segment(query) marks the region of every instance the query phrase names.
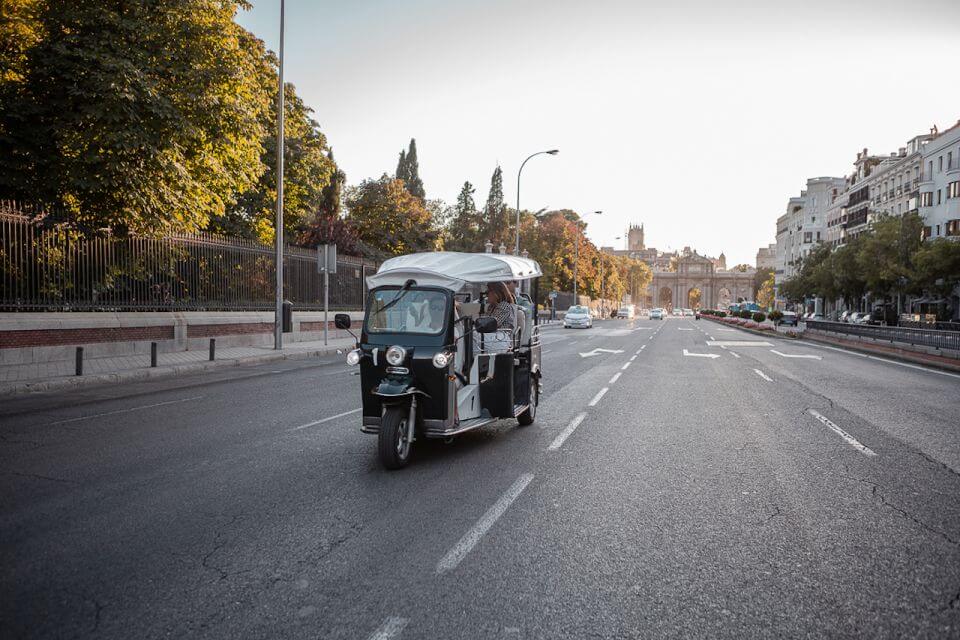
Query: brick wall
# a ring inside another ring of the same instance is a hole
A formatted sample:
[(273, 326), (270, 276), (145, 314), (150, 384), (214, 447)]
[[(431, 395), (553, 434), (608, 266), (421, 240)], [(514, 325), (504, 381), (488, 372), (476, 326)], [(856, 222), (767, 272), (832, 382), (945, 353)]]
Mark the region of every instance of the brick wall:
[(187, 332), (188, 338), (197, 338), (214, 337), (228, 335), (239, 335), (258, 334), (265, 333), (272, 334), (274, 330), (274, 324), (270, 323), (234, 323), (232, 324), (205, 324), (189, 325)]
[(174, 326), (144, 326), (142, 327), (108, 327), (65, 329), (11, 330), (0, 332), (0, 349), (85, 344), (111, 342), (172, 340), (174, 336)]

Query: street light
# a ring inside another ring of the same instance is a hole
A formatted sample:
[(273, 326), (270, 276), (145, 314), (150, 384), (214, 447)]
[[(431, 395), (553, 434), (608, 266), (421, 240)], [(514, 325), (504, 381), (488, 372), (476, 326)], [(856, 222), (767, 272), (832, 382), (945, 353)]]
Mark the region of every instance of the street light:
[(278, 116), (277, 153), (276, 163), (277, 181), (276, 217), (275, 228), (276, 256), (276, 294), (275, 309), (274, 348), (278, 350), (282, 349), (283, 281), (283, 221), (284, 129), (284, 77), (283, 73), (284, 49), (284, 0), (281, 0), (280, 7), (279, 78), (278, 102), (277, 107)]
[(551, 155), (555, 155), (560, 151), (556, 149), (537, 152), (527, 157), (522, 163), (518, 172), (517, 191), (516, 231), (515, 251), (515, 255), (519, 255), (520, 239), (520, 180), (524, 166), (530, 159), (538, 155), (546, 154)]
[[(577, 270), (579, 258), (579, 225), (581, 224), (582, 218), (577, 223), (577, 232), (575, 235), (575, 256), (573, 273), (574, 287), (574, 304), (577, 305), (579, 304), (577, 293), (578, 293), (578, 289)], [(598, 210), (591, 213), (595, 215), (599, 215), (603, 213)], [(589, 215), (589, 213), (584, 215)]]

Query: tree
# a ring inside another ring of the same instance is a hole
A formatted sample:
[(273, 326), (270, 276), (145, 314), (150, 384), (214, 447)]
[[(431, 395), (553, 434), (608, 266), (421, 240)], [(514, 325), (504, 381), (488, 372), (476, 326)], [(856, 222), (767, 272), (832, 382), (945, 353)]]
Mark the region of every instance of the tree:
[(756, 302), (761, 308), (768, 309), (773, 306), (774, 296), (774, 276), (771, 269), (771, 271), (767, 278), (761, 285), (757, 291), (755, 297)]
[(495, 246), (501, 243), (509, 245), (509, 232), (507, 216), (507, 206), (504, 200), (502, 178), (502, 170), (498, 165), (491, 176), (491, 183), (480, 227), (480, 233), (484, 240), (493, 242)]
[(402, 180), (410, 193), (421, 200), (425, 200), (425, 192), (422, 181), (419, 175), (419, 167), (417, 153), (416, 142), (412, 137), (407, 151), (401, 150), (395, 175), (396, 179)]
[(432, 223), (431, 215), (421, 200), (408, 192), (402, 180), (395, 179), (385, 174), (378, 180), (367, 179), (357, 186), (346, 189), (345, 203), (348, 210), (347, 221), (356, 229), (361, 242), (379, 255), (399, 255), (419, 251), (436, 249), (438, 234)]
[(766, 281), (774, 275), (774, 268), (762, 268), (757, 270), (754, 275), (753, 282), (754, 299), (757, 300), (757, 294)]
[(483, 251), (482, 246), (485, 240), (480, 236), (481, 218), (473, 197), (476, 188), (467, 180), (462, 187), (452, 211), (446, 230), (445, 248), (456, 251)]
[[(233, 20), (240, 0), (156, 0), (150, 3), (91, 3), (72, 0), (12, 0), (15, 6), (26, 7), (27, 35), (12, 52), (4, 53), (15, 65), (0, 77), (0, 197), (40, 201), (64, 212), (65, 217), (86, 232), (108, 227), (117, 233), (187, 231), (203, 228), (212, 216), (222, 215), (237, 195), (252, 187), (265, 169), (261, 160), (264, 116), (270, 109), (269, 81), (275, 75), (262, 43)], [(2, 40), (7, 43), (13, 29), (24, 22), (4, 21)]]
[(948, 298), (960, 284), (960, 244), (947, 238), (939, 238), (921, 243), (914, 256), (917, 288), (932, 293), (939, 298)]
[(886, 215), (879, 216), (872, 224), (869, 232), (861, 235), (857, 261), (864, 278), (867, 290), (878, 296), (891, 296), (903, 289), (903, 283), (908, 283), (914, 280), (912, 256), (919, 248), (922, 236), (923, 221), (917, 213), (895, 217)]
[[(317, 213), (324, 206), (339, 213), (339, 185), (334, 178), (342, 182), (346, 178), (337, 168), (318, 125), (311, 117), (312, 111), (297, 94), (293, 85), (285, 83), (284, 93), (284, 239), (293, 241), (307, 231), (308, 227), (317, 223)], [(267, 168), (254, 186), (239, 195), (235, 205), (228, 207), (224, 217), (234, 225), (227, 229), (220, 218), (214, 217), (211, 229), (246, 236), (254, 236), (266, 243), (272, 243), (275, 237), (276, 193), (276, 97), (277, 89), (274, 85), (270, 91), (271, 107), (264, 117), (262, 124), (266, 134), (263, 139), (261, 163)], [(332, 185), (333, 191), (325, 192)]]

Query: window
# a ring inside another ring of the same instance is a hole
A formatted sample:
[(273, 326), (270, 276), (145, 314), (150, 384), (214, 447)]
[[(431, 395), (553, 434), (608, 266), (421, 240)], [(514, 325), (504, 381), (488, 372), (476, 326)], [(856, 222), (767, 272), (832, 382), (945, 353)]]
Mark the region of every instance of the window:
[(816, 240), (819, 242), (821, 239), (821, 233), (822, 232), (818, 231), (816, 233)]
[(943, 157), (942, 155), (938, 157), (938, 171), (942, 172), (943, 168)]
[(938, 205), (942, 203), (941, 194), (942, 196), (941, 191), (939, 188), (936, 193), (936, 202)]
[(367, 321), (367, 331), (371, 333), (415, 333), (433, 335), (439, 334), (446, 326), (448, 310), (446, 295), (438, 291), (409, 289), (404, 291), (397, 289), (382, 289), (370, 293), (369, 306)]
[(920, 207), (928, 207), (932, 206), (932, 196), (933, 196), (932, 192), (925, 192), (920, 194)]
[(947, 198), (955, 198), (960, 197), (960, 181), (955, 181), (947, 184), (947, 191), (948, 193)]
[(805, 232), (804, 235), (804, 243), (811, 243), (812, 241), (812, 232)]
[(948, 152), (947, 157), (947, 161), (948, 169), (953, 168), (953, 154), (952, 152)]
[(937, 223), (936, 228), (936, 236), (939, 237), (940, 235), (940, 229), (941, 225)]
[(933, 174), (933, 162), (931, 159), (928, 163), (928, 170), (927, 179), (931, 178)]
[(816, 221), (816, 216), (812, 216), (812, 222), (815, 223)]

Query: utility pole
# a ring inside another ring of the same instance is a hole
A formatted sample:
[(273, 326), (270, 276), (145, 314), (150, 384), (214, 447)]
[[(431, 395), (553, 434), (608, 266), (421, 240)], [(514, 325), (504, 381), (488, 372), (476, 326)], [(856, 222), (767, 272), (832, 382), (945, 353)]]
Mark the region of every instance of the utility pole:
[(275, 312), (274, 347), (277, 351), (282, 349), (283, 287), (284, 282), (283, 265), (283, 244), (284, 240), (283, 225), (284, 130), (284, 76), (283, 72), (284, 58), (284, 0), (281, 0), (280, 11), (279, 77), (277, 106), (278, 114), (277, 155), (276, 162), (277, 190), (275, 232), (276, 250), (276, 291)]

